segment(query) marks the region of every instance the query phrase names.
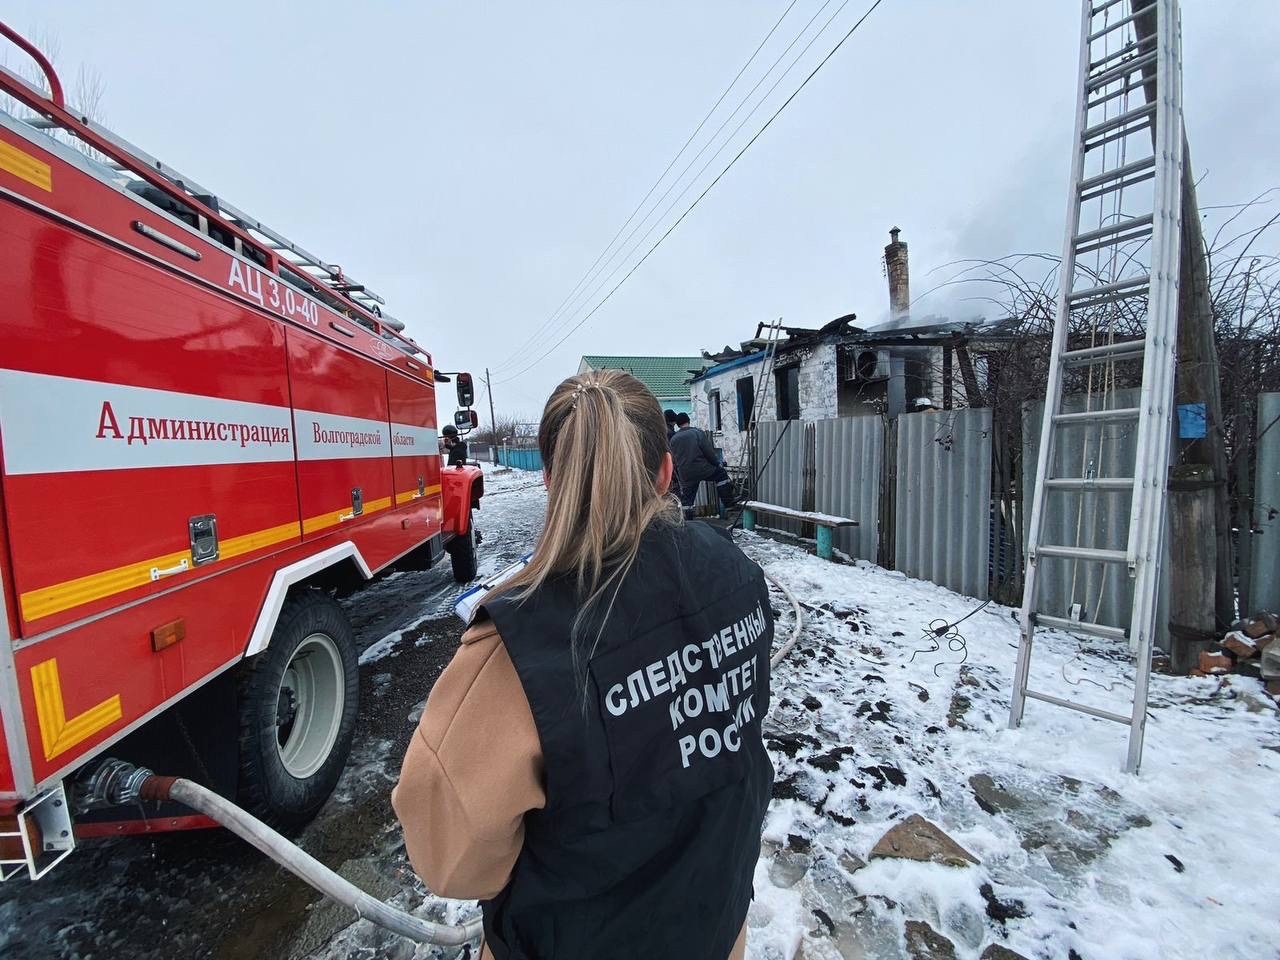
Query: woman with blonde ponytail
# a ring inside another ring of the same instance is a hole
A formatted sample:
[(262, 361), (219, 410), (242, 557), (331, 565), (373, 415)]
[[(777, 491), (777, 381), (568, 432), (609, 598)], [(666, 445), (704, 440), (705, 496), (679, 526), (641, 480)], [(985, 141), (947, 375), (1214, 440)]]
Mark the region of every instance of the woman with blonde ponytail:
[(486, 597), (450, 665), (435, 684), (392, 795), (412, 864), (437, 895), (481, 900), (486, 931), (481, 957), (508, 960), (741, 959), (745, 952), (745, 921), (773, 773), (760, 733), (769, 698), (769, 656), (774, 624), (760, 568), (705, 523), (685, 523), (671, 489), (672, 468), (663, 413), (652, 393), (627, 373), (600, 370), (565, 379), (547, 401), (538, 435), (548, 492), (545, 526), (533, 556), (520, 573)]

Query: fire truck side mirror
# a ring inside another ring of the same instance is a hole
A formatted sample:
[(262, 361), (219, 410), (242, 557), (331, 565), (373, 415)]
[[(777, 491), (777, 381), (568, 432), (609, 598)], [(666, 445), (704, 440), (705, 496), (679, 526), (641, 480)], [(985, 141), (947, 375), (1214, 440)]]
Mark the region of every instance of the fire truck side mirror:
[(456, 387), (458, 403), (461, 407), (468, 408), (472, 406), (474, 402), (474, 389), (472, 376), (468, 373), (458, 373), (456, 376)]
[(475, 410), (456, 410), (454, 417), (454, 425), (461, 431), (468, 431), (477, 428), (479, 423), (479, 415)]

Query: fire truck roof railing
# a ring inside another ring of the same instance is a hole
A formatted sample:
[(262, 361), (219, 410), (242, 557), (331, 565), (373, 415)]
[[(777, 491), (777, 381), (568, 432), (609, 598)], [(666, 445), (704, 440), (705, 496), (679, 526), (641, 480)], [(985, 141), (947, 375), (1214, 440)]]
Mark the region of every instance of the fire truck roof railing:
[(358, 309), (353, 318), (381, 334), (388, 341), (406, 352), (417, 353), (422, 349), (403, 332), (404, 324), (381, 310), (386, 300), (346, 275), (341, 267), (317, 256), (209, 191), (198, 183), (88, 117), (70, 112), (64, 104), (61, 86), (51, 65), (34, 46), (0, 21), (0, 34), (14, 42), (35, 60), (49, 81), (49, 94), (6, 67), (0, 65), (0, 89), (35, 112), (37, 116), (14, 118), (34, 129), (48, 133), (60, 130), (74, 137), (107, 159), (93, 158), (97, 164), (127, 179), (153, 185), (220, 224), (227, 224), (253, 246), (266, 248), (284, 269), (308, 281), (320, 297), (334, 307), (348, 304)]

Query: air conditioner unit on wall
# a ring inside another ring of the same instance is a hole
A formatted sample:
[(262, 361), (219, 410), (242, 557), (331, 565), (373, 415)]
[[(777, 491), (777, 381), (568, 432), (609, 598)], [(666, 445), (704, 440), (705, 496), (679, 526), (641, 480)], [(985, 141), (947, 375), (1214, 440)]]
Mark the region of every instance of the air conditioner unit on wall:
[(890, 375), (890, 351), (883, 349), (863, 348), (853, 347), (842, 353), (839, 361), (840, 377), (841, 381), (870, 382), (888, 379)]

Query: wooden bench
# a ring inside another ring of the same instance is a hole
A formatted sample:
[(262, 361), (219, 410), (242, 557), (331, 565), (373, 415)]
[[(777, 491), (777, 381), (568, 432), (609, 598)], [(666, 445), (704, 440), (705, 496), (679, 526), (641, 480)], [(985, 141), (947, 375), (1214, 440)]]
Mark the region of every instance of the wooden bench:
[(838, 527), (855, 527), (860, 525), (857, 520), (810, 511), (804, 511), (757, 501), (748, 501), (743, 505), (742, 516), (743, 529), (748, 531), (755, 530), (756, 514), (763, 513), (814, 524), (816, 528), (817, 555), (821, 558), (829, 560), (833, 558), (832, 538), (834, 529)]

